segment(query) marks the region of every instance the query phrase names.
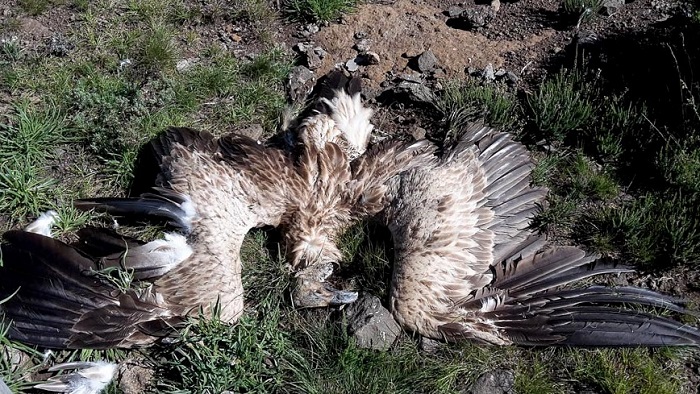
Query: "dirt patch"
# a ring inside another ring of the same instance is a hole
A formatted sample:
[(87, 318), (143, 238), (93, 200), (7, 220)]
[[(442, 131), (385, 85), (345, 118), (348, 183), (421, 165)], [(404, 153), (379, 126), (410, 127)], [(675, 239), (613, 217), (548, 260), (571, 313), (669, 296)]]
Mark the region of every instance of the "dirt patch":
[(332, 25), (322, 29), (316, 37), (317, 42), (328, 54), (317, 72), (322, 75), (334, 68), (337, 63), (345, 63), (356, 56), (357, 52), (353, 47), (360, 37), (364, 37), (371, 42), (370, 50), (378, 54), (380, 59), (379, 64), (366, 67), (363, 74), (369, 81), (370, 88), (376, 88), (385, 78), (387, 74), (409, 71), (409, 62), (426, 50), (431, 50), (437, 58), (438, 66), (442, 68), (447, 76), (462, 76), (468, 67), (482, 68), (491, 63), (495, 67), (503, 67), (508, 53), (535, 47), (554, 33), (554, 29), (543, 29), (528, 35), (522, 39), (491, 39), (480, 33), (456, 29), (447, 25), (447, 16), (443, 15), (443, 8), (437, 4), (412, 0), (399, 0), (394, 5), (369, 4), (361, 7), (357, 12), (346, 17), (342, 24)]
[[(554, 63), (561, 62), (564, 50), (579, 39), (594, 41), (615, 35), (647, 30), (657, 23), (666, 20), (680, 9), (678, 2), (658, 0), (638, 0), (622, 6), (610, 15), (597, 15), (583, 21), (577, 27), (578, 17), (561, 12), (559, 1), (545, 0), (503, 2), (497, 15), (486, 27), (467, 30), (452, 23), (447, 11), (450, 7), (470, 8), (483, 7), (484, 2), (473, 0), (461, 3), (446, 1), (399, 0), (392, 4), (365, 4), (352, 14), (345, 17), (341, 23), (321, 28), (320, 32), (311, 38), (315, 45), (321, 46), (327, 53), (316, 73), (322, 75), (356, 57), (359, 51), (353, 47), (363, 38), (369, 40), (370, 50), (379, 56), (379, 64), (360, 66), (359, 73), (365, 78), (370, 89), (375, 89), (385, 80), (398, 73), (413, 72), (411, 61), (428, 49), (436, 55), (440, 70), (435, 75), (462, 78), (466, 76), (465, 71), (482, 69), (490, 63), (495, 69), (502, 68), (530, 81), (538, 81)], [(290, 47), (300, 40), (291, 39)]]

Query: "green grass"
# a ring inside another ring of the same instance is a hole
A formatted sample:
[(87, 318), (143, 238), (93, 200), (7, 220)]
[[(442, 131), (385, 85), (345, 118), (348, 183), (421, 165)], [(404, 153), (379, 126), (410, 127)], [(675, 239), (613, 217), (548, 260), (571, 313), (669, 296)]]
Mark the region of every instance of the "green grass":
[[(7, 337), (7, 332), (8, 328), (4, 321), (0, 319), (0, 375), (7, 386), (14, 393), (19, 393), (24, 392), (32, 387), (32, 384), (26, 381), (25, 376), (37, 372), (40, 368), (35, 364), (41, 360), (41, 354), (31, 347), (15, 342), (10, 341)], [(6, 300), (0, 300), (0, 305), (5, 301)]]
[(172, 351), (168, 350), (163, 361), (159, 365), (157, 386), (168, 392), (220, 392), (224, 391), (266, 393), (294, 384), (284, 380), (284, 372), (302, 360), (291, 348), (290, 341), (287, 334), (279, 329), (280, 320), (279, 309), (274, 305), (264, 305), (259, 312), (264, 314), (264, 318), (257, 319), (251, 316), (244, 316), (235, 327), (221, 322), (216, 314), (192, 322), (188, 327), (181, 331), (180, 341)]
[(39, 169), (29, 164), (23, 163), (12, 162), (0, 164), (0, 212), (9, 215), (13, 222), (22, 221), (28, 215), (35, 216), (52, 206), (57, 189), (57, 180), (42, 175)]
[(32, 16), (36, 16), (43, 13), (52, 5), (53, 1), (49, 0), (20, 0), (18, 3), (22, 10)]
[(531, 118), (542, 137), (551, 142), (561, 142), (565, 139), (589, 124), (593, 119), (596, 109), (595, 101), (591, 97), (594, 92), (590, 82), (586, 81), (581, 73), (576, 71), (566, 71), (562, 70), (552, 78), (545, 81), (541, 84), (539, 90), (528, 96), (527, 102), (529, 106)]
[(443, 121), (449, 131), (457, 131), (468, 123), (483, 119), (488, 124), (494, 127), (498, 127), (504, 130), (513, 130), (521, 120), (521, 110), (514, 94), (507, 92), (505, 86), (493, 84), (481, 85), (475, 82), (447, 81), (445, 88), (436, 99), (435, 104), (438, 110), (443, 116)]
[(337, 20), (344, 14), (351, 12), (357, 4), (357, 0), (289, 0), (285, 2), (285, 9), (289, 18), (293, 20), (305, 22), (320, 22), (325, 23)]
[(20, 103), (15, 109), (15, 114), (10, 116), (6, 124), (0, 124), (0, 160), (7, 161), (23, 161), (34, 164), (40, 164), (53, 157), (52, 149), (68, 141), (68, 127), (64, 116), (60, 114), (56, 108), (50, 107), (44, 110), (33, 108), (27, 103)]
[(144, 68), (148, 72), (167, 72), (173, 70), (179, 54), (178, 48), (175, 44), (175, 34), (172, 27), (165, 25), (156, 23), (142, 33), (137, 42), (137, 50), (135, 58), (139, 66)]

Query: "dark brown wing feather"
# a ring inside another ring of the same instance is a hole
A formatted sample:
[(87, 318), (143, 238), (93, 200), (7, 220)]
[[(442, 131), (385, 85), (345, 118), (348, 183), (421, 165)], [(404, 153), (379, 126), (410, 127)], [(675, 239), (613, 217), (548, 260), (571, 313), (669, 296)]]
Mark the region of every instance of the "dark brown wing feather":
[(166, 311), (153, 303), (140, 299), (133, 290), (122, 294), (113, 285), (98, 278), (95, 274), (96, 265), (92, 259), (60, 241), (37, 234), (16, 230), (7, 232), (3, 236), (5, 242), (2, 246), (3, 263), (3, 277), (13, 280), (0, 280), (0, 298), (12, 297), (0, 309), (12, 322), (8, 333), (9, 337), (19, 341), (52, 348), (92, 347), (101, 348), (120, 346), (127, 337), (134, 346), (151, 342), (154, 338), (148, 339), (154, 332), (142, 330), (150, 322), (175, 324)]
[[(206, 311), (220, 301), (222, 319), (234, 322), (243, 310), (240, 255), (239, 250), (245, 234), (254, 226), (278, 225), (295, 195), (304, 195), (305, 185), (290, 158), (282, 151), (260, 145), (248, 138), (232, 136), (217, 139), (210, 134), (183, 128), (171, 128), (148, 145), (159, 167), (156, 188), (135, 198), (107, 198), (77, 201), (76, 206), (85, 209), (98, 208), (119, 216), (164, 217), (188, 234), (188, 239), (174, 233), (162, 248), (158, 242), (145, 244), (104, 231), (82, 239), (80, 250), (53, 239), (21, 231), (7, 232), (2, 250), (5, 262), (0, 275), (0, 299), (11, 296), (19, 287), (19, 292), (0, 308), (3, 315), (13, 321), (9, 336), (22, 341), (49, 347), (130, 347), (150, 344), (169, 328), (200, 307)], [(100, 263), (103, 267), (119, 266), (131, 269), (136, 280), (153, 279), (153, 286), (139, 290), (119, 289), (112, 283), (102, 280), (92, 272)], [(149, 245), (167, 253), (156, 257), (149, 252)], [(175, 256), (167, 255), (170, 246)]]

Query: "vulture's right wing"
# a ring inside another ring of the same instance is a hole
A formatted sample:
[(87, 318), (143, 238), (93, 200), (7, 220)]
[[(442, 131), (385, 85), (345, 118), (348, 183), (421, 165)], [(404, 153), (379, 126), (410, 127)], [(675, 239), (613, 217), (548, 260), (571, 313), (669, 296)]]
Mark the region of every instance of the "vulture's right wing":
[[(0, 270), (0, 299), (9, 298), (0, 311), (12, 323), (9, 333), (11, 337), (21, 341), (51, 347), (128, 347), (148, 345), (171, 326), (201, 308), (207, 314), (218, 304), (221, 320), (236, 321), (243, 309), (240, 250), (244, 236), (252, 227), (279, 224), (290, 205), (296, 205), (295, 198), (305, 198), (306, 189), (290, 159), (284, 151), (266, 147), (248, 138), (236, 136), (218, 138), (189, 129), (172, 128), (149, 145), (159, 166), (158, 182), (151, 191), (134, 198), (104, 198), (76, 201), (75, 205), (82, 209), (96, 209), (141, 220), (153, 218), (164, 219), (183, 233), (166, 233), (164, 238), (145, 243), (105, 231), (85, 233), (78, 244), (70, 245), (42, 234), (51, 232), (38, 227), (34, 232), (13, 230), (4, 234), (3, 266)], [(98, 274), (101, 269), (118, 266), (132, 275), (124, 288)]]

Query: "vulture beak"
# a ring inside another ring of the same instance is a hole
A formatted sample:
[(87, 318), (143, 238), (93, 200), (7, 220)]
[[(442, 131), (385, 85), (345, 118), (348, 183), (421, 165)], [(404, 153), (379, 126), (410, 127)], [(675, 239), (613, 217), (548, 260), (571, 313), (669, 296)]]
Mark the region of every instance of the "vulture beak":
[(302, 308), (311, 308), (331, 306), (338, 306), (352, 303), (356, 301), (358, 297), (358, 293), (353, 291), (339, 290), (325, 282), (310, 281), (302, 279), (298, 279), (297, 284), (292, 293), (292, 297), (295, 305)]
[(296, 285), (292, 293), (292, 299), (295, 306), (303, 308), (309, 308), (344, 305), (356, 301), (358, 297), (358, 293), (354, 291), (339, 290), (324, 281), (332, 272), (332, 263), (327, 264), (321, 263), (305, 268), (296, 274)]

